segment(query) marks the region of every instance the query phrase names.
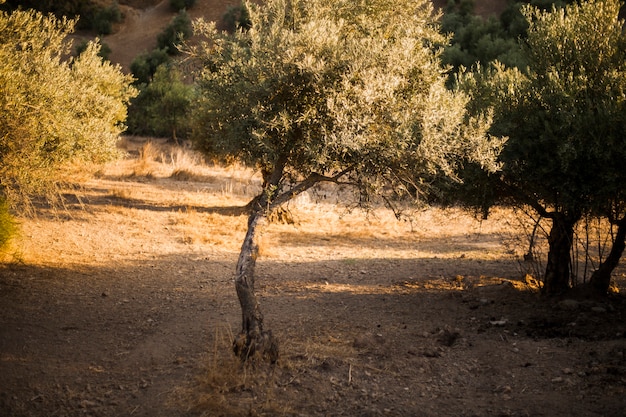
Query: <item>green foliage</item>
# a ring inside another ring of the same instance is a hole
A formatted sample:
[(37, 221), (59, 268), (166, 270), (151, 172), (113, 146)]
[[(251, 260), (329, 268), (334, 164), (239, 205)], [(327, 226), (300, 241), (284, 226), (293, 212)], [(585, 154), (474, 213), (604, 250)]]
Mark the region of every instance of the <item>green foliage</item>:
[(575, 208), (584, 211), (594, 210), (606, 197), (620, 190), (626, 174), (619, 166), (626, 155), (625, 93), (626, 89), (626, 38), (622, 31), (622, 22), (618, 19), (619, 5), (615, 0), (593, 0), (548, 12), (527, 5), (523, 10), (529, 25), (528, 35), (523, 52), (529, 65), (528, 72), (498, 64), (493, 66), (488, 75), (476, 75), (463, 80), (474, 92), (476, 110), (492, 105), (495, 111), (492, 133), (510, 137), (499, 159), (504, 163), (503, 173), (507, 183), (528, 198), (533, 195), (536, 202), (556, 209)]
[[(105, 43), (100, 41), (100, 46), (101, 44), (100, 50), (98, 54), (101, 58), (105, 60), (109, 60), (109, 56), (112, 51), (110, 47)], [(76, 45), (75, 50), (75, 55), (77, 56), (84, 52), (88, 47), (89, 41), (85, 40)]]
[(107, 7), (90, 0), (66, 0), (62, 1), (54, 0), (9, 0), (3, 7), (4, 10), (12, 11), (20, 9), (31, 9), (39, 11), (43, 13), (52, 13), (59, 18), (65, 17), (74, 18), (79, 18), (77, 25), (78, 29), (95, 31), (98, 35), (106, 35), (112, 33), (112, 24), (121, 22), (123, 18), (121, 11), (117, 2)]
[(134, 59), (130, 65), (130, 69), (135, 79), (135, 84), (138, 85), (146, 84), (150, 83), (154, 74), (159, 66), (169, 63), (170, 59), (166, 49), (155, 49), (150, 52), (141, 54)]
[(196, 1), (197, 0), (170, 0), (169, 3), (170, 9), (175, 12), (178, 12), (183, 9), (189, 9), (195, 5)]
[(218, 28), (226, 31), (230, 33), (234, 33), (238, 29), (248, 30), (251, 26), (249, 13), (245, 5), (246, 4), (242, 4), (238, 6), (230, 6), (222, 17), (220, 24)]
[(60, 18), (64, 16), (69, 17), (75, 17), (81, 14), (81, 11), (87, 6), (91, 6), (91, 1), (79, 0), (9, 0), (0, 4), (5, 3), (2, 10), (13, 11), (19, 8), (26, 9), (31, 9), (39, 11), (43, 13), (52, 13)]
[(470, 68), (479, 63), (482, 68), (487, 68), (490, 62), (498, 61), (508, 67), (525, 68), (528, 64), (525, 56), (521, 51), (520, 39), (525, 39), (528, 27), (528, 23), (521, 10), (526, 3), (536, 6), (540, 10), (549, 9), (554, 5), (560, 7), (564, 6), (565, 2), (558, 0), (533, 0), (529, 2), (511, 2), (498, 19), (493, 16), (484, 18), (474, 14), (474, 2), (470, 0), (450, 1), (442, 18), (442, 31), (452, 34), (451, 42), (442, 55), (443, 63), (452, 66), (455, 74), (461, 67)]
[(538, 195), (545, 204), (562, 209), (591, 210), (609, 194), (619, 190), (626, 179), (625, 172), (620, 166), (626, 154), (625, 94), (626, 90), (625, 41), (621, 23), (618, 19), (619, 3), (613, 0), (593, 0), (588, 2), (546, 12), (530, 7), (523, 8), (530, 25), (526, 50), (531, 70), (529, 74), (514, 73), (514, 83), (510, 72), (501, 67), (496, 69), (495, 82), (500, 84), (501, 104), (494, 129), (506, 130), (511, 139), (502, 156), (506, 164), (505, 172), (510, 182), (532, 194)]
[[(122, 22), (122, 14), (117, 3), (115, 3), (108, 7), (94, 6), (91, 8), (82, 11), (80, 21), (79, 19), (80, 27), (96, 31), (95, 32), (100, 35), (106, 35), (112, 33), (112, 24)], [(85, 23), (81, 23), (83, 20)]]
[(193, 32), (191, 21), (186, 11), (182, 9), (172, 20), (168, 26), (157, 36), (157, 41), (158, 49), (165, 49), (169, 54), (173, 55), (178, 53), (178, 47), (183, 41), (191, 36)]
[(4, 199), (0, 199), (0, 250), (4, 249), (8, 244), (13, 237), (17, 234), (17, 226), (15, 221), (9, 210), (9, 206)]
[(520, 47), (517, 41), (519, 36), (523, 36), (526, 28), (525, 20), (519, 11), (519, 3), (511, 5), (500, 20), (494, 17), (484, 18), (473, 14), (473, 1), (463, 0), (457, 5), (454, 1), (450, 2), (442, 20), (442, 31), (453, 34), (450, 46), (443, 52), (442, 61), (446, 64), (451, 65), (456, 71), (461, 67), (469, 68), (478, 63), (484, 66), (493, 61), (501, 62), (508, 66), (524, 67), (526, 64), (520, 51)]
[(44, 192), (54, 183), (55, 173), (65, 162), (78, 160), (99, 162), (108, 160), (117, 155), (116, 143), (126, 117), (126, 104), (135, 91), (130, 86), (131, 78), (122, 74), (120, 68), (102, 60), (99, 55), (100, 45), (94, 42), (89, 43), (85, 51), (75, 59), (65, 60), (72, 48), (64, 41), (74, 28), (74, 21), (45, 16), (31, 11), (17, 11), (10, 14), (0, 13), (0, 125), (0, 192), (11, 205), (26, 201), (32, 194)]
[(216, 30), (214, 24), (202, 23), (196, 28), (209, 39), (191, 52), (202, 61), (204, 71), (196, 78), (200, 97), (195, 107), (194, 138), (198, 147), (211, 155), (237, 159), (264, 172), (268, 199), (279, 204), (317, 181), (350, 177), (350, 184), (357, 185), (362, 197), (392, 181), (414, 177), (415, 173), (441, 171), (452, 175), (460, 156), (481, 160), (487, 166), (493, 161), (493, 146), (480, 134), (485, 125), (479, 118), (468, 123), (464, 109), (467, 99), (465, 95), (447, 90), (439, 58), (447, 39), (439, 33), (436, 14), (428, 1), (408, 0), (399, 5), (397, 1), (379, 0), (366, 2), (319, 0), (271, 0), (259, 5), (246, 3), (252, 24), (248, 31), (238, 31), (231, 35)]
[(193, 96), (193, 88), (183, 82), (181, 73), (176, 69), (168, 65), (160, 65), (154, 75), (152, 82), (143, 86), (139, 95), (133, 100), (129, 110), (129, 131), (134, 134), (140, 134), (164, 137), (170, 137), (175, 140), (186, 138), (189, 133), (189, 116), (191, 112), (191, 103)]

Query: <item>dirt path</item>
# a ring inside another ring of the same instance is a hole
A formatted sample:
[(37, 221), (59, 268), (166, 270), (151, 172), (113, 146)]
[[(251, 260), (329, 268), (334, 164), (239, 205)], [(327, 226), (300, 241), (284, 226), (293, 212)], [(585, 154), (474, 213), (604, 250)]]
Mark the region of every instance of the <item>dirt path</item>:
[[(196, 176), (203, 181), (175, 181), (162, 165), (129, 162), (110, 167), (80, 189), (68, 191), (66, 210), (41, 209), (36, 219), (22, 219), (22, 238), (16, 247), (19, 261), (0, 266), (0, 414), (4, 416), (379, 416), (623, 416), (626, 403), (626, 303), (621, 296), (603, 300), (544, 300), (521, 281), (520, 263), (505, 243), (512, 233), (504, 212), (481, 224), (455, 210), (418, 212), (415, 224), (395, 222), (389, 213), (378, 212), (368, 220), (361, 214), (303, 200), (290, 208), (297, 221), (295, 225), (271, 224), (265, 230), (257, 284), (267, 324), (281, 340), (281, 358), (275, 367), (240, 368), (229, 351), (233, 332), (238, 331), (240, 314), (231, 278), (246, 221), (237, 208), (246, 202), (257, 183), (253, 176), (233, 170), (206, 168)], [(622, 268), (615, 277), (623, 292), (625, 279)]]

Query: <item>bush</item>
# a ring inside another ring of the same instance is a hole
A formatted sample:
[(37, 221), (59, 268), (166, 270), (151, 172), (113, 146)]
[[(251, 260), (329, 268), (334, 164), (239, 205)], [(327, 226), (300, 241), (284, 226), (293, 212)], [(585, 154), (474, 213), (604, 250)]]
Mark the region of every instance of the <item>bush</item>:
[(185, 10), (181, 10), (172, 20), (168, 26), (157, 36), (157, 44), (159, 49), (165, 49), (169, 54), (173, 55), (179, 53), (177, 48), (182, 42), (182, 41), (190, 37), (193, 32), (191, 20)]
[(247, 8), (242, 4), (239, 6), (230, 6), (224, 14), (219, 25), (219, 29), (224, 30), (230, 33), (234, 33), (239, 28), (246, 30), (250, 28), (251, 24), (249, 14)]
[(191, 8), (195, 4), (195, 0), (170, 0), (170, 9), (173, 11), (178, 12), (183, 9), (187, 9)]
[(453, 74), (462, 66), (468, 68), (479, 62), (484, 69), (492, 62), (496, 60), (510, 67), (514, 66), (525, 67), (527, 63), (523, 61), (518, 40), (526, 31), (526, 27), (520, 24), (519, 19), (525, 22), (519, 10), (519, 4), (512, 5), (503, 14), (501, 20), (494, 17), (484, 18), (475, 15), (473, 9), (475, 4), (470, 0), (461, 0), (458, 4), (453, 1), (449, 3), (441, 22), (443, 32), (453, 34), (450, 44), (444, 51), (442, 55), (442, 62), (446, 65), (451, 65), (454, 69), (449, 80), (453, 80)]
[(66, 38), (73, 32), (75, 21), (59, 19), (32, 11), (15, 11), (10, 14), (0, 13), (0, 72), (0, 174), (0, 197), (13, 207), (29, 202), (32, 196), (50, 193), (66, 163), (94, 162), (98, 163), (110, 160), (119, 155), (116, 145), (124, 126), (128, 100), (136, 94), (130, 85), (132, 78), (99, 57), (100, 45), (96, 42), (89, 42), (86, 48), (76, 59), (64, 60), (71, 52)]
[(189, 132), (189, 118), (191, 102), (193, 95), (193, 88), (183, 82), (182, 74), (178, 70), (167, 65), (160, 65), (157, 69), (151, 82), (143, 86), (139, 96), (132, 100), (129, 110), (128, 125), (129, 132), (133, 134), (163, 137), (169, 137), (175, 140), (188, 138)]
[[(105, 43), (101, 43), (101, 47), (99, 53), (98, 51), (98, 56), (102, 57), (103, 60), (105, 60), (109, 61), (109, 56), (112, 51), (110, 47)], [(78, 56), (86, 50), (88, 46), (89, 42), (85, 40), (76, 45), (75, 52), (75, 56)]]
[(120, 9), (117, 3), (107, 7), (87, 3), (81, 8), (80, 15), (80, 19), (78, 25), (78, 29), (92, 30), (101, 35), (106, 35), (112, 33), (112, 24), (121, 22), (123, 17)]
[(140, 85), (150, 83), (157, 69), (160, 65), (168, 63), (170, 61), (170, 57), (165, 49), (155, 49), (150, 52), (141, 54), (133, 60), (130, 66), (131, 71), (136, 80), (135, 79), (134, 85)]

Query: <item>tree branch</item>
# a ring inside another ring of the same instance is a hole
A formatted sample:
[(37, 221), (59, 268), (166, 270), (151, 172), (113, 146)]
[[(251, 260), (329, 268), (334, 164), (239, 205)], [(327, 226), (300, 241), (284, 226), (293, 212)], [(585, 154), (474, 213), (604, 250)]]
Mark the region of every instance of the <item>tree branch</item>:
[(269, 206), (270, 211), (280, 206), (306, 191), (318, 183), (323, 182), (331, 182), (341, 184), (340, 179), (341, 178), (353, 170), (354, 170), (355, 166), (349, 166), (349, 167), (333, 176), (327, 176), (313, 172), (306, 178), (288, 190), (280, 194), (274, 199), (271, 202)]

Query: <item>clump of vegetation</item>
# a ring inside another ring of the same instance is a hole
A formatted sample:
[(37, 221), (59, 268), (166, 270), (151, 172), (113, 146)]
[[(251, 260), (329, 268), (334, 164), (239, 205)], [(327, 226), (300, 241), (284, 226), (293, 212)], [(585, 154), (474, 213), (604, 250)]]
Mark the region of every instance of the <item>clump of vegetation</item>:
[[(105, 43), (100, 41), (100, 49), (98, 54), (101, 58), (105, 60), (109, 60), (110, 53), (112, 52), (111, 48)], [(75, 55), (77, 56), (87, 50), (90, 41), (85, 40), (77, 44), (75, 48)]]
[(442, 55), (443, 64), (451, 65), (456, 72), (461, 66), (469, 68), (478, 63), (484, 66), (493, 61), (497, 60), (508, 66), (522, 67), (526, 64), (521, 53), (521, 49), (518, 39), (526, 34), (527, 22), (519, 11), (519, 3), (511, 4), (500, 18), (493, 16), (486, 18), (474, 15), (474, 4), (472, 0), (462, 0), (458, 2), (450, 1), (442, 18), (442, 31), (452, 34), (451, 42)]
[(95, 31), (98, 35), (107, 35), (112, 33), (113, 25), (115, 23), (119, 23), (123, 20), (123, 16), (118, 4), (116, 2), (110, 6), (106, 7), (89, 3), (83, 7), (79, 13), (80, 17), (78, 25), (79, 29), (91, 30)]
[(218, 27), (220, 30), (224, 30), (230, 33), (234, 33), (237, 29), (247, 30), (251, 28), (251, 23), (249, 13), (247, 7), (243, 4), (236, 6), (229, 6), (227, 10), (222, 17)]
[(183, 9), (189, 9), (195, 5), (196, 1), (197, 0), (170, 0), (169, 3), (170, 9), (173, 11), (178, 12)]
[(169, 64), (171, 59), (166, 50), (157, 48), (152, 50), (151, 52), (143, 53), (134, 58), (130, 66), (130, 69), (135, 79), (134, 84), (137, 86), (146, 85), (150, 83), (156, 71), (159, 66)]
[(122, 22), (123, 16), (117, 1), (108, 7), (90, 0), (84, 1), (72, 1), (68, 0), (62, 1), (14, 0), (9, 0), (2, 6), (4, 10), (13, 11), (20, 8), (37, 10), (43, 13), (52, 13), (59, 18), (79, 18), (77, 25), (78, 29), (95, 31), (98, 35), (106, 35), (112, 33), (112, 24)]
[(157, 44), (159, 49), (163, 49), (172, 55), (178, 54), (178, 48), (181, 43), (192, 35), (193, 31), (191, 20), (185, 10), (181, 10), (172, 20), (169, 24), (157, 37)]
[(191, 21), (183, 8), (178, 14), (157, 38), (158, 47), (151, 52), (142, 54), (136, 57), (131, 64), (130, 68), (135, 78), (135, 84), (141, 92), (131, 103), (128, 122), (130, 133), (134, 134), (155, 136), (172, 138), (175, 142), (188, 136), (191, 129), (189, 122), (190, 107), (193, 94), (193, 87), (185, 83), (181, 72), (174, 68), (171, 56), (179, 53), (179, 45), (192, 34)]
[(157, 69), (150, 82), (140, 86), (140, 94), (132, 100), (128, 117), (129, 133), (163, 137), (169, 137), (176, 142), (187, 137), (190, 131), (190, 123), (191, 103), (193, 96), (193, 86), (184, 83), (181, 72), (171, 65), (161, 64)]
[(136, 93), (131, 84), (131, 77), (123, 74), (120, 68), (102, 60), (99, 54), (101, 48), (98, 42), (90, 42), (82, 53), (76, 58), (65, 59), (71, 51), (71, 45), (65, 41), (75, 26), (75, 21), (47, 16), (31, 10), (0, 13), (0, 32), (4, 35), (0, 40), (0, 166), (0, 195), (13, 207), (30, 201), (31, 196), (49, 192), (53, 189), (57, 175), (65, 164), (73, 161), (100, 162), (110, 160), (118, 155), (116, 144), (124, 126), (128, 101)]

